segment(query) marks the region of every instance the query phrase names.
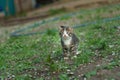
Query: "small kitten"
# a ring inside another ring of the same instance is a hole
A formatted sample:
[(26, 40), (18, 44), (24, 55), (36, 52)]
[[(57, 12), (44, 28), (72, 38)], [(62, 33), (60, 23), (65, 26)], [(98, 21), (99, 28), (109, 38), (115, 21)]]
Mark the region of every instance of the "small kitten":
[(60, 32), (59, 32), (61, 39), (61, 43), (64, 55), (67, 57), (70, 56), (75, 56), (77, 54), (78, 50), (77, 51), (78, 48), (79, 40), (73, 32), (73, 29), (71, 27), (61, 26), (60, 27)]

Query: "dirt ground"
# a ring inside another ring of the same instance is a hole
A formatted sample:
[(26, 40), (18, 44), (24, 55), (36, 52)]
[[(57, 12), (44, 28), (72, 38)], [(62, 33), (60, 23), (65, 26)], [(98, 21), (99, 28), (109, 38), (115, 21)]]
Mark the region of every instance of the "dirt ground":
[[(120, 74), (119, 70), (120, 72), (120, 67), (117, 66), (113, 69), (109, 69), (111, 70), (101, 68), (97, 70), (96, 71), (96, 75), (91, 75), (93, 76), (89, 79), (87, 80), (114, 80), (112, 79), (117, 80), (119, 80), (120, 79), (120, 75), (118, 74)], [(103, 66), (110, 63), (109, 62), (110, 59), (105, 60), (105, 59), (100, 58), (96, 58), (96, 62), (92, 62), (84, 65), (79, 66), (76, 70), (75, 74), (77, 77), (78, 75), (80, 80), (84, 80), (86, 76), (82, 74), (84, 74), (88, 72), (88, 71), (91, 72), (95, 69), (99, 67), (99, 66)], [(111, 79), (108, 79), (109, 78)]]
[(0, 24), (2, 24), (4, 26), (11, 26), (20, 24), (24, 24), (28, 22), (40, 20), (50, 17), (51, 17), (51, 16), (48, 11), (52, 9), (59, 9), (64, 8), (68, 11), (66, 12), (70, 12), (77, 11), (79, 9), (86, 9), (86, 8), (88, 9), (95, 8), (106, 5), (115, 4), (120, 2), (120, 0), (72, 0), (68, 1), (70, 0), (65, 0), (65, 3), (64, 0), (51, 4), (45, 6), (35, 10), (27, 12), (26, 15), (27, 16), (19, 17), (15, 17), (5, 20), (7, 19), (1, 20)]

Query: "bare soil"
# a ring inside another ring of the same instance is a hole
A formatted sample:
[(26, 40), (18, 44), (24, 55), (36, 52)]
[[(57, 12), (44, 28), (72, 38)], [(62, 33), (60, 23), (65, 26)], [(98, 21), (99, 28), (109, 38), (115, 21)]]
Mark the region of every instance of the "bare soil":
[(20, 24), (25, 24), (27, 22), (35, 21), (47, 18), (51, 16), (48, 11), (52, 9), (59, 9), (64, 8), (68, 11), (66, 12), (76, 11), (78, 9), (83, 9), (88, 8), (86, 9), (90, 8), (88, 9), (95, 8), (100, 7), (100, 6), (113, 4), (120, 3), (120, 1), (118, 0), (109, 0), (111, 1), (107, 0), (72, 0), (68, 1), (68, 0), (65, 2), (58, 2), (48, 5), (44, 7), (39, 8), (39, 9), (28, 12), (27, 11), (27, 15), (23, 17), (19, 17), (15, 18), (14, 17), (9, 19), (4, 19), (0, 21), (0, 24), (4, 26), (12, 26)]
[(119, 70), (120, 72), (120, 67), (117, 67), (117, 66), (112, 69), (107, 69), (101, 68), (105, 65), (108, 65), (109, 63), (109, 61), (101, 58), (98, 58), (94, 61), (96, 62), (87, 63), (89, 64), (80, 65), (76, 70), (75, 75), (79, 77), (79, 80), (84, 80), (86, 78), (85, 74), (88, 74), (86, 73), (91, 72), (95, 70), (96, 68), (96, 74), (89, 77), (91, 78), (87, 79), (88, 80), (106, 80), (104, 79), (109, 80), (114, 79), (115, 80), (119, 80), (120, 78), (120, 74)]

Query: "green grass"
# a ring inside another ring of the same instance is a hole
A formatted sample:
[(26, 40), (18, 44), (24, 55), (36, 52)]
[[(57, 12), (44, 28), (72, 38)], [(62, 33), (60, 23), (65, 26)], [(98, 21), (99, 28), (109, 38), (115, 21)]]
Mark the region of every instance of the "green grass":
[(120, 9), (119, 5), (115, 5), (117, 6), (105, 7), (98, 8), (95, 10), (86, 12), (83, 14), (79, 14), (75, 17), (81, 20), (83, 22), (89, 22), (102, 19), (110, 17), (120, 16), (119, 13), (117, 13)]
[[(100, 57), (104, 59), (107, 59), (108, 56), (113, 55), (113, 58), (111, 62), (101, 67), (104, 69), (112, 69), (116, 67), (114, 66), (119, 66), (120, 60), (119, 54), (120, 50), (120, 35), (119, 37), (120, 32), (116, 31), (118, 30), (113, 27), (120, 23), (120, 21), (110, 21), (112, 22), (103, 23), (99, 23), (95, 25), (90, 25), (86, 27), (80, 27), (75, 29), (75, 32), (77, 36), (78, 36), (80, 40), (79, 47), (80, 54), (76, 57), (78, 58), (73, 59), (73, 65), (67, 64), (64, 60), (62, 56), (62, 51), (61, 49), (59, 33), (54, 30), (50, 29), (47, 30), (46, 33), (32, 36), (28, 36), (12, 37), (5, 42), (1, 44), (0, 45), (0, 77), (2, 78), (6, 78), (10, 76), (15, 76), (14, 79), (17, 80), (34, 80), (32, 79), (39, 80), (43, 80), (49, 78), (51, 78), (51, 80), (56, 80), (58, 79), (63, 80), (67, 80), (71, 78), (71, 76), (67, 74), (67, 70), (69, 69), (74, 72), (77, 68), (79, 65), (83, 64), (83, 65), (88, 63), (91, 62), (95, 62), (93, 58), (96, 57)], [(86, 77), (89, 78), (92, 76), (96, 75), (96, 69), (92, 71), (85, 74)], [(52, 9), (51, 14), (55, 14), (58, 12), (53, 10)], [(84, 16), (86, 16), (86, 14), (82, 15), (79, 17), (81, 18)], [(91, 14), (96, 14), (96, 12), (91, 12)], [(98, 10), (97, 13), (101, 13), (102, 12)], [(77, 77), (73, 80), (79, 80)]]
[(98, 71), (95, 70), (91, 71), (85, 74), (84, 77), (89, 78), (92, 76), (96, 75), (98, 73), (96, 72)]

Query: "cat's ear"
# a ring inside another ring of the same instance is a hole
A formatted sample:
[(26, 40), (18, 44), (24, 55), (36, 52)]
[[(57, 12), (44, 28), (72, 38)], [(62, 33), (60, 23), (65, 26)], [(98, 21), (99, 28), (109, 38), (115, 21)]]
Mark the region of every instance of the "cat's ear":
[(73, 32), (73, 28), (72, 27), (68, 27), (68, 30), (71, 32)]
[(61, 26), (59, 27), (63, 29), (65, 27), (66, 26)]
[(65, 26), (59, 26), (59, 30), (62, 30), (64, 27)]

